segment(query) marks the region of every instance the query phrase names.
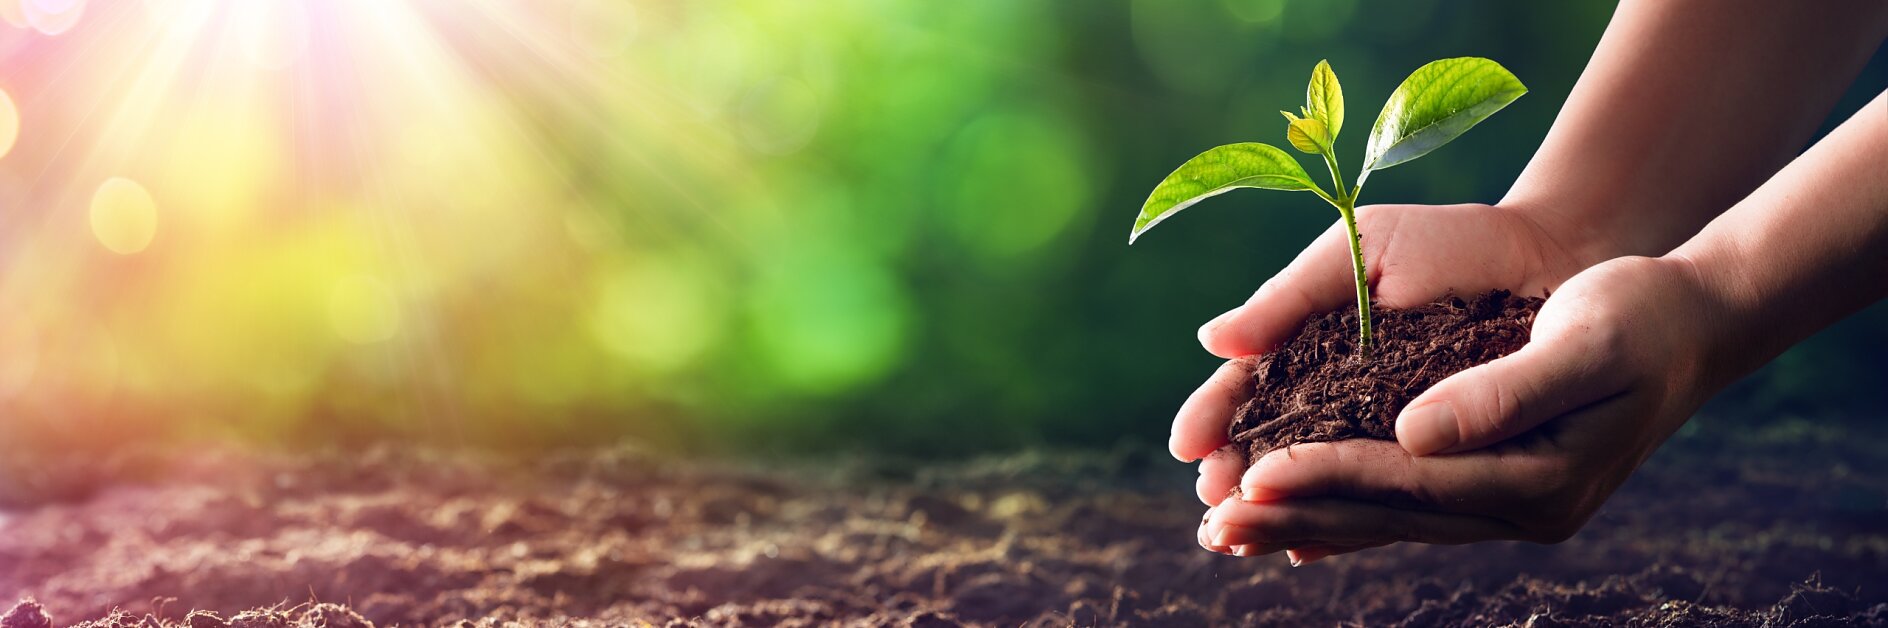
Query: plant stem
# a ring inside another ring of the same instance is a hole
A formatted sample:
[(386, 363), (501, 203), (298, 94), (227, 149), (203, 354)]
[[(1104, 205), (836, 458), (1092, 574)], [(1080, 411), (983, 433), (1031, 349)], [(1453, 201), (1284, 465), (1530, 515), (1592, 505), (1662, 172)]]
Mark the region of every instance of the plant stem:
[(1334, 150), (1330, 150), (1323, 154), (1327, 166), (1339, 195), (1336, 199), (1326, 198), (1341, 212), (1346, 230), (1353, 268), (1357, 298), (1360, 331), (1359, 344), (1359, 356), (1363, 359), (1369, 358), (1374, 336), (1370, 308), (1370, 296), (1365, 263), (1361, 247), (1361, 241), (1355, 218), (1355, 204), (1356, 194), (1361, 188), (1360, 184), (1347, 195)]
[(1338, 207), (1342, 215), (1347, 233), (1354, 274), (1360, 330), (1359, 349), (1359, 356), (1364, 359), (1369, 359), (1373, 340), (1372, 321), (1370, 307), (1370, 296), (1365, 263), (1361, 247), (1361, 242), (1355, 219), (1354, 199), (1346, 197)]

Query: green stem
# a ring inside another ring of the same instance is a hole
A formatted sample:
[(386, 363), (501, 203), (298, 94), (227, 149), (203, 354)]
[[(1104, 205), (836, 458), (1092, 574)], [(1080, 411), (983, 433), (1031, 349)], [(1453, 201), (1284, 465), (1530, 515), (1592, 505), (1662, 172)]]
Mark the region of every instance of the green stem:
[(1370, 307), (1370, 297), (1365, 263), (1361, 247), (1361, 241), (1355, 218), (1355, 196), (1361, 189), (1361, 183), (1347, 194), (1334, 150), (1326, 150), (1323, 156), (1339, 196), (1334, 199), (1321, 193), (1327, 201), (1336, 206), (1343, 218), (1348, 238), (1356, 289), (1360, 330), (1359, 345), (1359, 356), (1363, 359), (1369, 359), (1374, 337)]
[(1355, 193), (1346, 194), (1346, 187), (1343, 181), (1338, 163), (1335, 156), (1335, 147), (1324, 152), (1323, 156), (1339, 199), (1344, 200), (1347, 205), (1355, 200)]
[(1355, 219), (1354, 199), (1344, 198), (1342, 203), (1338, 206), (1347, 232), (1355, 282), (1360, 329), (1359, 356), (1364, 359), (1369, 359), (1373, 340), (1373, 333), (1370, 306), (1370, 296), (1365, 263), (1361, 247), (1361, 241)]

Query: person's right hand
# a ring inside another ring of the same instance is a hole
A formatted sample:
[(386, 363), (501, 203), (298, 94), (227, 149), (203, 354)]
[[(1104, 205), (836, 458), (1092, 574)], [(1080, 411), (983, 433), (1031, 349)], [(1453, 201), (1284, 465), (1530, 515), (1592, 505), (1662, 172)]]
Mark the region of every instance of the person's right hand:
[[(1378, 306), (1403, 309), (1431, 302), (1450, 293), (1471, 295), (1495, 289), (1538, 295), (1608, 256), (1583, 242), (1555, 239), (1545, 215), (1537, 210), (1475, 204), (1439, 206), (1383, 205), (1359, 208), (1358, 223), (1373, 298)], [(1169, 450), (1183, 462), (1204, 458), (1196, 488), (1203, 503), (1216, 506), (1239, 481), (1247, 462), (1237, 457), (1208, 456), (1228, 443), (1228, 427), (1238, 406), (1248, 399), (1250, 371), (1242, 358), (1272, 350), (1289, 338), (1309, 316), (1354, 306), (1356, 296), (1345, 232), (1339, 222), (1322, 234), (1286, 268), (1262, 286), (1244, 304), (1210, 321), (1199, 330), (1199, 339), (1210, 353), (1231, 359), (1191, 396), (1175, 417)]]

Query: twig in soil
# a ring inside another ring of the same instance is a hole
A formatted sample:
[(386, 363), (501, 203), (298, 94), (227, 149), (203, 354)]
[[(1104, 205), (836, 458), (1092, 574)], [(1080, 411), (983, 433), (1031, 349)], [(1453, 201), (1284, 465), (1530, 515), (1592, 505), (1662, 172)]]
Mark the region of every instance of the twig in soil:
[(1243, 431), (1233, 436), (1232, 442), (1246, 442), (1278, 431), (1309, 412), (1309, 408), (1303, 408), (1291, 411), (1267, 421), (1258, 426)]

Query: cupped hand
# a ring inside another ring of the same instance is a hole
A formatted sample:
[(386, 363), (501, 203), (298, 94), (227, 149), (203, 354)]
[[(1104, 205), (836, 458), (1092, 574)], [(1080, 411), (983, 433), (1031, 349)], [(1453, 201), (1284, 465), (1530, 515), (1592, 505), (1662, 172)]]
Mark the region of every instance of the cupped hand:
[(1452, 544), (1489, 540), (1559, 542), (1574, 534), (1628, 475), (1694, 412), (1722, 378), (1710, 372), (1713, 331), (1711, 296), (1683, 259), (1628, 257), (1601, 263), (1568, 280), (1547, 301), (1536, 320), (1531, 342), (1516, 353), (1447, 378), (1412, 401), (1398, 418), (1398, 442), (1357, 440), (1299, 445), (1269, 453), (1243, 471), (1241, 499), (1219, 502), (1201, 527), (1202, 543), (1237, 554), (1294, 547), (1297, 561), (1405, 541)]
[[(1523, 294), (1539, 294), (1599, 260), (1576, 243), (1558, 240), (1537, 210), (1465, 203), (1445, 206), (1395, 205), (1367, 206), (1358, 210), (1358, 226), (1374, 300), (1383, 307), (1400, 308), (1425, 304), (1450, 293), (1470, 295), (1493, 289), (1507, 289)], [(1250, 393), (1249, 367), (1238, 358), (1264, 353), (1283, 343), (1310, 316), (1354, 305), (1356, 297), (1345, 234), (1340, 222), (1324, 232), (1287, 267), (1257, 290), (1247, 302), (1204, 325), (1198, 334), (1207, 351), (1231, 359), (1186, 401), (1175, 420), (1169, 446), (1174, 456), (1186, 462), (1205, 457), (1196, 489), (1208, 506), (1219, 503), (1236, 484), (1246, 462), (1236, 456), (1208, 456), (1228, 442), (1227, 428), (1236, 409)]]

